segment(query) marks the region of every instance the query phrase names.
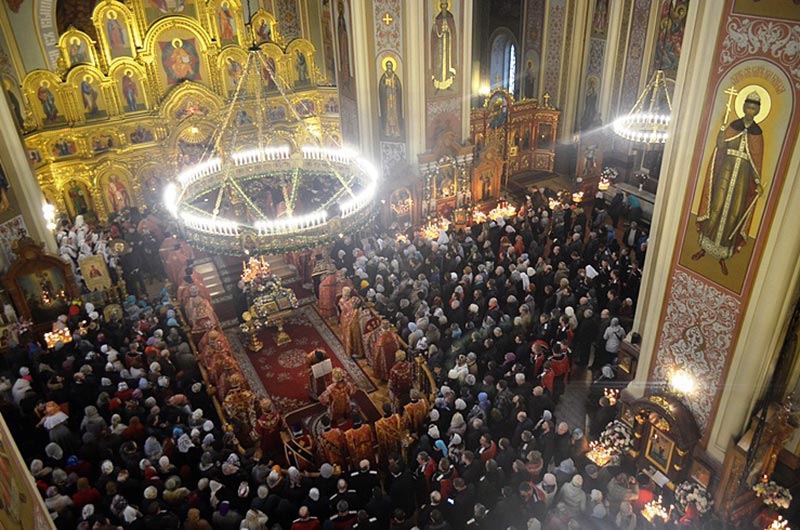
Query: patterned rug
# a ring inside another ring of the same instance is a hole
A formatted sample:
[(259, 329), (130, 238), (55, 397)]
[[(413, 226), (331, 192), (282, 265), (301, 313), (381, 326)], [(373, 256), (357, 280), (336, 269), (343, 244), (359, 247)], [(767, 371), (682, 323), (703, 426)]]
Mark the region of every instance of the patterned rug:
[(225, 332), (234, 350), (234, 355), (254, 391), (269, 396), (279, 411), (285, 415), (314, 403), (309, 397), (309, 369), (306, 363), (306, 354), (317, 347), (326, 351), (334, 366), (344, 368), (352, 382), (367, 393), (375, 391), (377, 387), (356, 363), (345, 355), (342, 344), (321, 318), (312, 306), (305, 306), (298, 309), (293, 316), (284, 321), (284, 329), (293, 340), (289, 343), (278, 347), (273, 338), (274, 328), (264, 330), (258, 335), (264, 347), (256, 354), (243, 347), (237, 328), (233, 328)]

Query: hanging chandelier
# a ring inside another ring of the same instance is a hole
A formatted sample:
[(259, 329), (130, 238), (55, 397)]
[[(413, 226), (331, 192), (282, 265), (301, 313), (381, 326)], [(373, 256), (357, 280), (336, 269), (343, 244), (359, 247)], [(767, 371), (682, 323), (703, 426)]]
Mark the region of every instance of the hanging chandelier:
[[(300, 98), (293, 98), (288, 84), (278, 77), (271, 63), (266, 60), (255, 46), (248, 54), (247, 63), (229, 104), (223, 110), (216, 129), (207, 141), (199, 161), (181, 171), (164, 190), (164, 204), (182, 230), (184, 237), (194, 246), (214, 253), (232, 255), (278, 254), (327, 244), (346, 234), (365, 228), (376, 215), (375, 200), (379, 178), (376, 167), (352, 149), (340, 146), (332, 139), (322, 140), (317, 118)], [(267, 123), (266, 116), (270, 105), (266, 98), (265, 77), (275, 83), (271, 87), (279, 92), (297, 127), (310, 142), (306, 145), (293, 146)], [(188, 129), (197, 135), (197, 127)]]
[(613, 130), (619, 136), (632, 142), (648, 144), (663, 144), (667, 141), (671, 110), (671, 88), (668, 84), (674, 85), (674, 81), (667, 78), (662, 70), (657, 70), (640, 95), (635, 104), (629, 113), (613, 122)]

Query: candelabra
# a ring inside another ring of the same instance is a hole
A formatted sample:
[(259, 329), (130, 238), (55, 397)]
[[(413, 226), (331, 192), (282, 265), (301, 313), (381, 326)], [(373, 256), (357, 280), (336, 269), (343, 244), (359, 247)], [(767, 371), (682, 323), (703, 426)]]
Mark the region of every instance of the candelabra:
[(500, 199), (497, 206), (489, 212), (488, 217), (496, 221), (501, 218), (508, 218), (513, 217), (516, 213), (516, 208), (508, 203), (505, 199)]
[(772, 521), (772, 523), (767, 527), (765, 527), (765, 530), (791, 530), (789, 526), (787, 521), (783, 519), (783, 517), (779, 515), (777, 519)]
[(614, 389), (604, 388), (604, 395), (608, 400), (611, 406), (615, 405), (619, 398), (620, 392), (618, 389)]
[(648, 502), (643, 509), (641, 513), (642, 515), (647, 521), (652, 523), (657, 518), (665, 522), (669, 520), (669, 512), (662, 504), (662, 496), (659, 496), (658, 499)]
[(597, 442), (590, 442), (590, 450), (586, 456), (599, 467), (605, 466), (611, 459), (614, 453), (614, 451), (607, 447), (602, 445)]
[(71, 331), (67, 327), (62, 329), (54, 330), (50, 332), (43, 334), (48, 348), (54, 348), (57, 342), (61, 342), (62, 344), (66, 344), (72, 342), (72, 335)]
[(257, 334), (263, 326), (259, 319), (254, 319), (252, 315), (249, 311), (245, 311), (242, 315), (244, 322), (240, 326), (241, 331), (248, 336), (248, 341), (245, 347), (254, 352), (259, 352), (263, 347), (263, 343), (258, 338)]
[(431, 240), (437, 240), (439, 237), (440, 230), (448, 231), (450, 225), (449, 221), (443, 217), (431, 220), (428, 224), (422, 227), (421, 232), (422, 236)]

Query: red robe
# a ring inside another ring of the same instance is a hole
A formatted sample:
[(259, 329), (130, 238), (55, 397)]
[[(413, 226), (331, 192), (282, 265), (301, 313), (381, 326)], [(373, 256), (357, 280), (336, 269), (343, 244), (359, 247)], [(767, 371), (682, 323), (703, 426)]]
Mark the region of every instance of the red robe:
[(394, 364), (389, 372), (388, 381), (388, 386), (391, 396), (395, 402), (396, 406), (404, 405), (409, 402), (410, 398), (409, 394), (413, 386), (413, 364), (409, 361), (404, 361)]
[(395, 333), (392, 331), (381, 331), (379, 334), (372, 350), (372, 366), (375, 377), (382, 381), (388, 381), (390, 372), (395, 362), (395, 356), (399, 346)]
[(376, 421), (374, 425), (378, 447), (378, 456), (382, 465), (386, 465), (390, 456), (394, 454), (399, 454), (403, 437), (400, 417), (396, 414), (392, 414), (391, 416), (382, 418)]
[(254, 427), (254, 431), (260, 440), (260, 447), (264, 455), (270, 456), (276, 454), (282, 445), (281, 433), (282, 427), (281, 414), (274, 412), (268, 412), (263, 414), (258, 418)]
[(334, 427), (323, 432), (319, 439), (318, 444), (321, 454), (325, 461), (335, 466), (338, 465), (343, 469), (347, 469), (348, 458), (347, 447), (347, 441), (345, 435), (340, 429)]
[(345, 432), (351, 469), (358, 469), (361, 460), (367, 460), (374, 463), (375, 459), (374, 444), (374, 439), (372, 429), (368, 426), (363, 425), (358, 428), (351, 429)]

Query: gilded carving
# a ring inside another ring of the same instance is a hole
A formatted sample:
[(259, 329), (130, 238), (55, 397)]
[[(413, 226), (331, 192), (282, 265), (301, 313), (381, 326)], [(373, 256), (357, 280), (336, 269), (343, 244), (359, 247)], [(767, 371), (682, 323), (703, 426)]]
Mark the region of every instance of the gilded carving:
[[(223, 117), (219, 115), (241, 79), (248, 60), (247, 49), (254, 41), (260, 43), (259, 65), (263, 89), (236, 118), (244, 136), (256, 140), (259, 132), (248, 126), (259, 113), (279, 125), (274, 138), (265, 139), (268, 144), (287, 143), (298, 145), (319, 137), (325, 144), (341, 138), (337, 89), (317, 85), (325, 81), (317, 65), (316, 50), (310, 41), (298, 37), (287, 45), (280, 36), (274, 15), (261, 9), (254, 14), (249, 27), (245, 25), (241, 0), (178, 1), (134, 0), (124, 3), (113, 0), (101, 0), (95, 8), (91, 19), (97, 31), (97, 42), (75, 28), (64, 32), (58, 44), (61, 54), (58, 73), (40, 70), (29, 73), (22, 82), (20, 113), (26, 132), (26, 148), (46, 197), (58, 210), (72, 216), (83, 212), (103, 220), (113, 211), (129, 205), (152, 204), (160, 199), (160, 190), (182, 165), (195, 161), (207, 149), (206, 140)], [(287, 102), (280, 92), (290, 95)]]

